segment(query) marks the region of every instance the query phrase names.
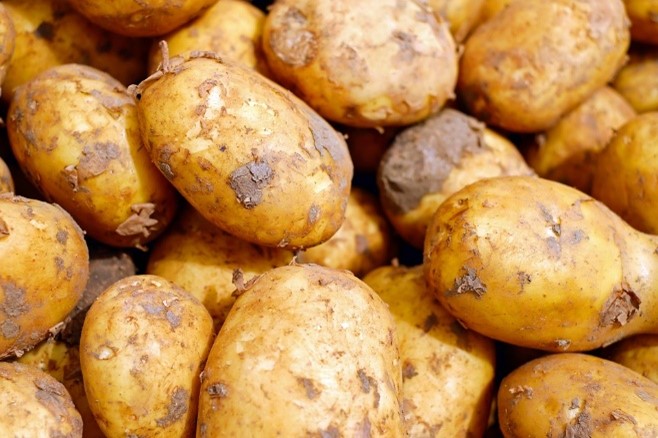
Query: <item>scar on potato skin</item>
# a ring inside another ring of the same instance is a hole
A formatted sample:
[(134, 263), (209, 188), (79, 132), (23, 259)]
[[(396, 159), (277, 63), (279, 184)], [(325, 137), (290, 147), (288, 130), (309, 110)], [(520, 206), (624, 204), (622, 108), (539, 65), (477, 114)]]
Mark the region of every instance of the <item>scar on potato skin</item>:
[(229, 180), (229, 185), (233, 190), (239, 203), (245, 208), (249, 209), (253, 208), (261, 203), (263, 195), (263, 190), (274, 177), (274, 172), (267, 162), (262, 160), (257, 159), (238, 168), (231, 173)]
[(296, 68), (307, 66), (316, 58), (318, 50), (318, 42), (315, 33), (309, 29), (309, 23), (307, 18), (303, 12), (297, 8), (291, 6), (280, 18), (279, 26), (275, 27), (272, 32), (269, 40), (269, 44), (274, 54), (284, 63), (291, 67)]
[(453, 296), (468, 293), (472, 293), (479, 300), (487, 291), (487, 287), (479, 278), (475, 269), (470, 267), (463, 267), (462, 269), (463, 275), (455, 279), (453, 287), (444, 294), (447, 296)]
[(150, 216), (156, 212), (156, 206), (152, 203), (131, 204), (131, 210), (133, 214), (117, 227), (115, 231), (119, 236), (135, 236), (141, 234), (144, 238), (148, 238), (151, 234), (152, 230), (150, 228), (155, 226), (158, 222), (158, 220)]

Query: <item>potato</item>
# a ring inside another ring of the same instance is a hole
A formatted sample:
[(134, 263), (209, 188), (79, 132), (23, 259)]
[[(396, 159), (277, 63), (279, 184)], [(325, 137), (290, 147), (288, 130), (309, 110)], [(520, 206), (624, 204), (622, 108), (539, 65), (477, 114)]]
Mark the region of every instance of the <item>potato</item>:
[(4, 436), (21, 437), (66, 437), (77, 438), (82, 437), (82, 421), (80, 415), (76, 410), (64, 386), (52, 377), (35, 367), (21, 364), (0, 362), (0, 427)]
[(400, 409), (401, 368), (393, 318), (383, 302), (367, 285), (348, 273), (314, 265), (296, 265), (272, 269), (261, 276), (237, 299), (214, 343), (203, 373), (197, 427), (197, 437), (227, 436), (321, 436), (327, 437), (378, 436), (403, 437)]
[(658, 246), (657, 238), (635, 231), (601, 203), (568, 186), (538, 178), (517, 176), (486, 179), (469, 185), (446, 200), (437, 210), (428, 230), (424, 251), (424, 264), (429, 288), (444, 307), (467, 327), (492, 338), (516, 345), (550, 351), (584, 351), (610, 344), (630, 334), (658, 332), (658, 296), (656, 290), (655, 250)]
[(487, 21), (497, 14), (515, 0), (484, 0), (483, 4), (480, 10), (480, 15), (478, 23), (480, 24)]
[(623, 0), (626, 10), (631, 22), (631, 36), (634, 41), (644, 42), (658, 45), (658, 0)]
[(12, 21), (4, 5), (0, 3), (0, 86), (4, 81), (9, 63), (14, 51), (16, 32)]
[(532, 361), (514, 371), (503, 379), (498, 394), (499, 423), (505, 438), (522, 437), (545, 437), (549, 438), (580, 437), (602, 438), (607, 437), (648, 437), (658, 435), (658, 385), (627, 368), (606, 360), (583, 354), (555, 354)]
[(603, 87), (559, 120), (557, 124), (544, 133), (537, 136), (536, 145), (527, 153), (528, 161), (539, 176), (561, 182), (574, 187), (586, 193), (591, 193), (593, 176), (596, 167), (595, 160), (598, 155), (605, 147), (618, 129), (637, 114), (631, 106), (619, 93), (609, 87)]
[(565, 114), (610, 80), (624, 61), (629, 42), (628, 20), (621, 0), (525, 0), (512, 3), (498, 14), (475, 30), (466, 43), (459, 70), (458, 93), (466, 106), (473, 115), (488, 124), (516, 132), (535, 132), (547, 130)]
[(451, 32), (456, 42), (463, 41), (477, 22), (480, 16), (482, 6), (485, 0), (429, 0), (429, 5), (438, 21), (445, 20), (449, 23)]
[(453, 109), (446, 109), (422, 123), (408, 128), (397, 135), (392, 145), (386, 152), (380, 164), (377, 180), (384, 210), (398, 233), (408, 242), (422, 249), (427, 227), (436, 209), (446, 198), (459, 189), (479, 179), (504, 175), (530, 175), (535, 174), (526, 164), (521, 155), (509, 141), (488, 129), (475, 119)]
[(194, 432), (199, 386), (199, 376), (213, 339), (212, 319), (201, 303), (186, 291), (161, 277), (144, 275), (128, 277), (115, 283), (100, 295), (92, 305), (86, 317), (80, 342), (80, 360), (85, 388), (90, 407), (102, 431), (108, 438), (132, 436), (167, 437), (191, 436)]
[(158, 74), (142, 83), (133, 91), (139, 100), (138, 109), (141, 133), (152, 160), (169, 180), (201, 215), (223, 230), (244, 240), (261, 245), (297, 248), (313, 246), (329, 239), (342, 224), (349, 193), (353, 170), (347, 147), (342, 137), (326, 122), (301, 101), (288, 92), (252, 70), (218, 58), (208, 52), (184, 60), (177, 57), (166, 63)]
[(639, 115), (622, 126), (604, 150), (599, 154), (593, 179), (592, 196), (603, 202), (636, 229), (653, 234), (658, 234), (658, 111)]
[(376, 173), (380, 162), (385, 152), (401, 129), (397, 127), (391, 127), (383, 129), (365, 128), (359, 128), (344, 126), (339, 126), (337, 129), (345, 135), (350, 154), (357, 174)]
[(437, 23), (428, 7), (414, 1), (376, 0), (355, 2), (351, 0), (276, 0), (266, 19), (263, 34), (263, 50), (274, 77), (282, 84), (292, 90), (325, 118), (351, 126), (370, 127), (405, 125), (419, 121), (438, 111), (448, 99), (453, 98), (457, 74), (457, 59), (455, 45), (446, 23)]
[(14, 192), (14, 187), (13, 180), (9, 169), (5, 162), (0, 157), (0, 193), (9, 192)]
[(138, 123), (136, 103), (120, 83), (108, 75), (89, 66), (66, 64), (45, 71), (23, 86), (17, 88), (9, 109), (7, 125), (12, 149), (21, 167), (34, 185), (49, 199), (63, 206), (91, 237), (109, 245), (121, 247), (142, 246), (162, 232), (172, 219), (176, 208), (177, 194), (153, 164), (141, 140)]
[(43, 202), (5, 194), (0, 196), (0, 260), (4, 261), (0, 266), (0, 359), (14, 355), (19, 356), (37, 344), (50, 333), (55, 333), (61, 329), (62, 322), (79, 300), (88, 278), (89, 266), (88, 250), (81, 231), (70, 215), (57, 206)]
[(635, 109), (639, 113), (654, 111), (658, 111), (658, 50), (649, 48), (639, 49), (630, 50), (630, 60), (618, 73), (612, 85)]
[[(220, 0), (206, 10), (196, 19), (178, 28), (163, 38), (168, 43), (169, 55), (173, 56), (197, 50), (202, 51), (212, 51), (221, 56), (251, 68), (256, 69), (263, 74), (268, 75), (268, 70), (261, 47), (261, 39), (265, 15), (262, 11), (248, 2), (241, 0)], [(149, 57), (149, 71), (155, 72), (162, 60), (159, 45), (154, 40)]]
[(616, 343), (603, 351), (606, 358), (633, 370), (641, 374), (656, 383), (658, 383), (658, 334), (646, 334), (632, 336)]
[(375, 196), (361, 189), (355, 188), (351, 191), (346, 211), (345, 220), (336, 234), (326, 242), (301, 252), (296, 260), (301, 263), (313, 263), (337, 269), (349, 270), (356, 276), (361, 277), (375, 268), (388, 263), (393, 257), (395, 251), (392, 232)]
[(395, 319), (400, 348), (403, 382), (402, 386), (403, 408), (406, 436), (415, 437), (443, 436), (448, 437), (481, 437), (486, 429), (492, 399), (495, 364), (495, 351), (493, 341), (472, 331), (464, 330), (460, 323), (435, 301), (426, 289), (422, 266), (412, 268), (388, 266), (377, 269), (364, 276), (364, 281), (377, 292), (388, 305)]
[(233, 294), (240, 281), (248, 282), (255, 276), (275, 267), (288, 264), (294, 256), (293, 252), (284, 249), (263, 247), (244, 241), (226, 233), (208, 222), (195, 210), (188, 206), (181, 213), (174, 224), (154, 245), (149, 257), (145, 273), (163, 277), (175, 283), (191, 293), (206, 307), (218, 327), (222, 325), (236, 298)]
[(127, 86), (143, 78), (146, 71), (146, 55), (148, 51), (148, 41), (121, 37), (102, 30), (89, 22), (69, 7), (67, 2), (59, 0), (3, 0), (2, 2), (13, 22), (16, 32), (15, 50), (10, 62), (5, 81), (2, 86), (2, 96), (5, 101), (11, 100), (14, 88), (27, 82), (40, 73), (54, 66), (69, 63), (88, 64), (108, 73)]

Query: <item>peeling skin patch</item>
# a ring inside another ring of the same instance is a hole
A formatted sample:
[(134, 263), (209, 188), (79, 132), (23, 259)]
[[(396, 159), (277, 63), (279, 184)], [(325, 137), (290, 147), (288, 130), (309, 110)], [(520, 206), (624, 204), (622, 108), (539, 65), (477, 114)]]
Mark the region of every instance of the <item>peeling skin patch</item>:
[(477, 299), (480, 299), (487, 291), (486, 285), (482, 283), (474, 269), (470, 267), (463, 267), (464, 274), (460, 277), (458, 277), (455, 281), (452, 289), (448, 290), (445, 294), (447, 296), (461, 295), (462, 294), (469, 293), (474, 294)]
[(117, 159), (121, 156), (121, 152), (119, 146), (113, 143), (108, 142), (106, 143), (96, 143), (91, 146), (88, 145), (84, 147), (78, 164), (75, 168), (80, 182), (102, 174), (107, 170), (111, 162)]
[(254, 161), (246, 164), (233, 171), (230, 176), (229, 183), (236, 195), (238, 201), (245, 209), (250, 209), (260, 204), (263, 194), (263, 190), (272, 179), (274, 174), (268, 163), (263, 161)]
[(304, 378), (298, 378), (297, 381), (304, 387), (306, 394), (307, 398), (311, 400), (316, 398), (320, 395), (321, 391), (317, 389), (312, 379)]
[(176, 422), (182, 418), (188, 410), (188, 402), (189, 394), (184, 388), (177, 387), (174, 391), (171, 397), (171, 401), (168, 407), (168, 411), (166, 416), (156, 420), (156, 424), (160, 427), (165, 428)]
[(26, 301), (26, 294), (24, 289), (19, 287), (14, 283), (10, 281), (5, 282), (1, 282), (0, 285), (4, 293), (4, 302), (0, 306), (0, 310), (8, 317), (13, 318), (25, 313), (30, 309)]
[(309, 21), (302, 11), (294, 7), (290, 7), (281, 18), (279, 25), (274, 27), (270, 37), (270, 45), (272, 50), (281, 61), (292, 67), (302, 67), (308, 65), (315, 59), (318, 49), (316, 36), (309, 28)]
[(151, 203), (143, 203), (141, 204), (133, 204), (131, 207), (132, 215), (116, 228), (115, 232), (122, 236), (133, 236), (141, 234), (144, 238), (148, 238), (150, 236), (151, 232), (150, 228), (155, 226), (158, 222), (158, 220), (150, 217), (155, 211), (155, 204)]
[(592, 420), (591, 416), (588, 411), (583, 410), (571, 423), (567, 425), (564, 434), (564, 438), (590, 438), (593, 431), (592, 424)]
[(0, 326), (0, 334), (6, 339), (14, 339), (18, 337), (20, 333), (20, 328), (14, 321), (10, 320), (5, 320)]
[(637, 426), (637, 422), (633, 416), (624, 412), (620, 409), (616, 409), (611, 412), (610, 416), (611, 420), (616, 421), (623, 421), (631, 423)]
[(224, 398), (229, 395), (229, 391), (228, 386), (220, 382), (208, 385), (207, 391), (208, 395), (212, 398)]
[(600, 326), (605, 327), (616, 325), (623, 326), (629, 322), (634, 317), (638, 314), (641, 302), (640, 298), (634, 293), (627, 284), (622, 284), (621, 288), (615, 289), (604, 305), (600, 317), (599, 322)]
[(65, 230), (60, 229), (56, 234), (56, 238), (59, 243), (63, 245), (66, 245), (68, 238), (68, 232)]

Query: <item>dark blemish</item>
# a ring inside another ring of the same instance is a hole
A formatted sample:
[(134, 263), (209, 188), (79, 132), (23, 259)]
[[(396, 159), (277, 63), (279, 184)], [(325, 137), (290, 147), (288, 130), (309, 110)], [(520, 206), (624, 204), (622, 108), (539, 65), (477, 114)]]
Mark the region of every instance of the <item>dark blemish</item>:
[(208, 386), (207, 392), (211, 398), (223, 398), (227, 397), (229, 393), (228, 386), (222, 383), (215, 383)]
[(525, 291), (524, 290), (525, 285), (531, 283), (532, 279), (530, 275), (525, 272), (521, 271), (517, 273), (517, 277), (520, 285), (521, 287), (521, 292)]
[(12, 339), (17, 338), (20, 332), (20, 328), (14, 321), (10, 320), (5, 320), (0, 326), (0, 332), (4, 338), (8, 339)]
[(121, 152), (119, 146), (110, 142), (104, 143), (96, 143), (91, 146), (84, 146), (78, 165), (74, 167), (77, 172), (79, 180), (83, 181), (90, 178), (97, 176), (105, 172), (112, 161), (117, 159), (121, 156)]
[(551, 227), (551, 229), (556, 236), (559, 237), (561, 234), (561, 224), (557, 223), (554, 223)]
[(423, 323), (423, 332), (428, 333), (431, 329), (437, 325), (438, 321), (438, 320), (437, 316), (433, 313), (429, 314)]
[(360, 424), (359, 429), (356, 436), (358, 438), (371, 438), (371, 424), (369, 420), (368, 416), (366, 416), (363, 421), (364, 422)]
[(6, 223), (1, 217), (0, 219), (0, 238), (3, 238), (9, 235), (10, 234), (8, 225)]
[(63, 245), (66, 245), (68, 238), (69, 235), (67, 231), (65, 230), (60, 229), (56, 234), (56, 238), (59, 243)]
[(158, 166), (160, 170), (163, 174), (168, 180), (172, 180), (175, 176), (169, 164), (164, 162), (158, 162)]
[(356, 251), (360, 254), (365, 254), (369, 252), (368, 250), (369, 248), (368, 241), (367, 237), (361, 234), (357, 234), (355, 237)]
[(417, 371), (412, 363), (408, 361), (404, 361), (402, 368), (402, 374), (403, 380), (407, 380), (412, 378), (418, 375)]
[(361, 388), (364, 393), (369, 393), (370, 389), (370, 380), (371, 378), (367, 375), (363, 369), (359, 369), (357, 372), (357, 375), (359, 379), (361, 384)]
[(546, 242), (548, 247), (548, 250), (551, 256), (557, 259), (561, 258), (561, 247), (560, 242), (556, 238), (551, 236), (545, 239)]
[(327, 429), (321, 430), (319, 431), (320, 435), (321, 438), (339, 438), (340, 434), (339, 429), (332, 425), (330, 425)]
[(55, 258), (55, 262), (56, 268), (58, 273), (64, 270), (64, 261), (61, 257), (57, 256)]
[(174, 179), (175, 175), (171, 167), (170, 162), (171, 157), (176, 151), (167, 144), (160, 151), (159, 156), (157, 161), (158, 167), (165, 177), (169, 180)]
[[(133, 52), (130, 48), (126, 47), (123, 47), (119, 49), (118, 54), (121, 59), (125, 60), (129, 60), (134, 57)], [(142, 97), (141, 96), (140, 94), (138, 100)]]
[(460, 277), (458, 277), (455, 281), (452, 289), (448, 290), (445, 294), (447, 296), (459, 295), (467, 293), (473, 293), (478, 300), (485, 294), (487, 290), (486, 286), (477, 276), (475, 269), (469, 267), (465, 267), (461, 270), (466, 272)]
[(131, 207), (133, 214), (129, 217), (121, 224), (117, 228), (115, 232), (121, 236), (132, 236), (141, 234), (147, 239), (150, 235), (152, 230), (149, 228), (155, 226), (158, 222), (158, 220), (150, 217), (155, 213), (155, 204), (151, 203), (143, 203), (141, 204), (133, 204)]
[(582, 411), (575, 419), (571, 424), (567, 425), (566, 430), (565, 428), (564, 438), (590, 438), (593, 431), (591, 421), (591, 415), (586, 411)]
[(170, 324), (173, 330), (174, 329), (178, 327), (180, 325), (181, 319), (180, 315), (175, 314), (172, 310), (167, 310), (165, 314), (165, 317)]
[(7, 317), (15, 317), (25, 313), (30, 309), (26, 301), (26, 294), (24, 289), (11, 282), (0, 283), (0, 285), (4, 292), (4, 302), (0, 305), (0, 309), (4, 312)]
[(290, 66), (296, 68), (305, 66), (312, 62), (317, 53), (317, 40), (314, 32), (309, 29), (310, 24), (307, 18), (302, 11), (294, 7), (290, 7), (281, 18), (281, 26), (275, 27), (274, 31), (270, 34), (269, 44), (272, 50), (281, 61)]
[(54, 36), (54, 25), (49, 22), (45, 21), (41, 22), (34, 32), (37, 37), (44, 39), (52, 43)]
[(313, 380), (306, 378), (298, 378), (297, 381), (304, 387), (306, 394), (307, 398), (311, 400), (316, 398), (320, 395), (321, 391), (316, 388), (314, 384)]
[(245, 208), (250, 209), (260, 204), (263, 194), (262, 190), (273, 178), (274, 174), (268, 163), (264, 162), (253, 161), (242, 166), (231, 173), (229, 183), (236, 195), (237, 199)]
[(571, 402), (569, 409), (571, 410), (576, 409), (580, 407), (580, 401), (578, 398), (574, 398)]
[(624, 412), (620, 409), (616, 409), (611, 412), (610, 416), (611, 420), (616, 421), (624, 421), (637, 425), (637, 422), (633, 416)]
[(320, 207), (315, 204), (312, 204), (310, 208), (308, 213), (307, 220), (308, 224), (312, 225), (318, 220), (320, 213)]
[(76, 193), (79, 188), (79, 179), (76, 167), (73, 165), (67, 165), (63, 170), (65, 178), (73, 192)]
[(188, 402), (189, 394), (184, 388), (177, 387), (174, 391), (171, 397), (171, 401), (168, 407), (168, 411), (166, 416), (156, 420), (156, 424), (160, 427), (167, 427), (181, 419), (188, 410)]
[(640, 298), (631, 290), (629, 285), (625, 283), (620, 287), (615, 289), (604, 305), (599, 320), (599, 326), (604, 327), (615, 325), (623, 326), (629, 322), (634, 316), (638, 314), (641, 302)]
[(576, 244), (580, 242), (587, 237), (586, 233), (582, 230), (579, 229), (572, 232), (569, 238), (569, 242), (572, 244)]

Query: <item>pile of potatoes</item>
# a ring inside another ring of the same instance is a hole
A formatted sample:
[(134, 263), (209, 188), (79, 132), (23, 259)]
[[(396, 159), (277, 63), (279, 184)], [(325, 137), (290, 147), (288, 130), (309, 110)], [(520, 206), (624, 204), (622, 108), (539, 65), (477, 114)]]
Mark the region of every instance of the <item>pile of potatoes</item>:
[(658, 437), (658, 10), (658, 0), (115, 0), (3, 0), (0, 4), (0, 261), (0, 430), (5, 437), (239, 437), (243, 436), (390, 437)]

